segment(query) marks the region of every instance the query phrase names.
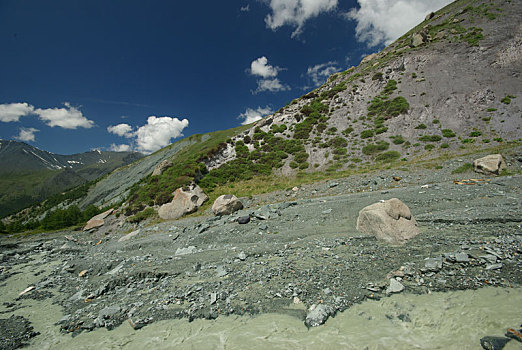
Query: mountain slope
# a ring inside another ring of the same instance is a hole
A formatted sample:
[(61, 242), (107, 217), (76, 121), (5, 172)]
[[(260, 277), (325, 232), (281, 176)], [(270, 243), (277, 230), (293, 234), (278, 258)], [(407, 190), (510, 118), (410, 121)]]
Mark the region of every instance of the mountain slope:
[[(363, 171), (378, 164), (382, 166), (408, 164), (417, 160), (432, 158), (520, 142), (522, 96), (516, 97), (522, 90), (520, 75), (522, 68), (522, 28), (520, 24), (521, 2), (460, 0), (430, 15), (425, 21), (382, 51), (364, 58), (359, 66), (332, 75), (324, 85), (295, 100), (272, 115), (261, 120), (217, 148), (202, 150), (196, 165), (205, 165), (207, 173), (192, 177), (209, 194), (218, 187), (240, 181), (246, 181), (260, 175), (299, 176), (316, 172), (334, 174), (338, 171)], [(170, 199), (173, 185), (184, 185), (177, 177), (181, 170), (174, 167), (158, 178), (150, 177), (134, 190), (130, 201), (131, 213), (147, 205), (159, 205)], [(173, 158), (174, 164), (182, 164), (183, 159)], [(169, 183), (169, 187), (159, 185)]]
[(0, 218), (13, 213), (31, 204), (37, 203), (52, 195), (87, 182), (92, 181), (110, 172), (120, 166), (128, 164), (142, 157), (141, 153), (131, 152), (110, 152), (94, 151), (71, 155), (59, 155), (44, 151), (21, 142), (0, 140)]

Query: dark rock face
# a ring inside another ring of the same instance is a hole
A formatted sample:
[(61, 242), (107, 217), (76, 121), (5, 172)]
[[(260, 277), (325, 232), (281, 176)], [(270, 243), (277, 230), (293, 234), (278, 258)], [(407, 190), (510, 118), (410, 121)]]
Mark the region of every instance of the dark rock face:
[(480, 343), (483, 349), (488, 350), (502, 350), (505, 346), (511, 339), (503, 337), (487, 336), (480, 339)]

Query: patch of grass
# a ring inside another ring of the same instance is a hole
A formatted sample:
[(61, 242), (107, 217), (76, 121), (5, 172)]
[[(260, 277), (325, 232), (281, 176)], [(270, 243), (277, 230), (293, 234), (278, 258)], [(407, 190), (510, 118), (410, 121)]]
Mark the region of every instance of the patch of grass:
[(436, 147), (432, 144), (426, 144), (424, 147), (424, 149), (430, 151)]
[(503, 139), (499, 137), (497, 138), (492, 139), (497, 142), (502, 143), (503, 141)]
[(470, 133), (469, 136), (472, 137), (478, 137), (482, 135), (483, 134), (479, 131), (474, 131)]
[(400, 158), (401, 154), (399, 152), (395, 151), (389, 151), (376, 155), (378, 156), (374, 159), (377, 161), (386, 162), (391, 162)]
[(374, 144), (369, 144), (363, 147), (362, 150), (363, 154), (370, 155), (371, 155), (387, 150), (389, 147), (389, 143), (388, 143), (384, 141), (378, 141)]
[(156, 211), (153, 208), (149, 207), (144, 210), (131, 217), (127, 218), (127, 221), (131, 223), (138, 223), (149, 218), (156, 217), (157, 215)]
[(372, 80), (382, 80), (383, 78), (383, 74), (382, 72), (378, 72), (374, 74), (372, 78)]
[(422, 123), (418, 125), (414, 128), (417, 129), (422, 129), (420, 130), (425, 129), (428, 127), (424, 124)]
[(363, 139), (369, 138), (374, 136), (374, 130), (367, 129), (369, 130), (365, 130), (361, 132), (360, 137)]
[(440, 124), (440, 120), (436, 119), (434, 119), (433, 122), (433, 124)]
[(463, 144), (474, 143), (475, 141), (474, 139), (470, 139), (469, 138), (465, 139), (461, 140), (461, 141)]
[(512, 99), (517, 97), (512, 95), (508, 95), (504, 97), (501, 100), (502, 103), (506, 104), (510, 104)]
[(493, 112), (498, 110), (495, 108), (489, 108), (488, 107), (487, 112)]
[(402, 135), (396, 135), (389, 138), (392, 139), (392, 142), (397, 145), (402, 144), (406, 141), (405, 140)]
[(424, 135), (420, 137), (419, 136), (419, 141), (428, 142), (437, 142), (441, 140), (442, 138), (441, 136), (437, 135)]
[(472, 163), (466, 163), (462, 165), (455, 169), (450, 173), (454, 174), (458, 174), (467, 172), (473, 170), (473, 166)]
[(446, 149), (450, 147), (448, 143), (445, 143), (441, 144), (440, 148)]
[(451, 138), (456, 136), (455, 132), (454, 132), (450, 129), (442, 129), (442, 136), (443, 136), (447, 138)]

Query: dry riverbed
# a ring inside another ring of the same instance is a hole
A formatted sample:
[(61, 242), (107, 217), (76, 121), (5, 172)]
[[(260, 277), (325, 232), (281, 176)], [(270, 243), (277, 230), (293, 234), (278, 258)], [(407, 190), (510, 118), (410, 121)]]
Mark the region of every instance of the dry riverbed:
[[(0, 243), (0, 313), (2, 348), (10, 349), (25, 344), (50, 344), (51, 334), (71, 337), (115, 329), (115, 340), (123, 328), (127, 332), (151, 332), (167, 322), (204, 322), (230, 322), (230, 316), (280, 317), (297, 321), (303, 329), (295, 332), (315, 332), (334, 323), (363, 301), (378, 303), (398, 297), (405, 302), (422, 296), (429, 300), (431, 293), (487, 288), (503, 295), (508, 306), (513, 299), (513, 308), (520, 304), (522, 236), (521, 176), (483, 177), (476, 174), (449, 174), (461, 162), (456, 160), (445, 163), (443, 169), (406, 171), (392, 170), (331, 181), (245, 200), (247, 207), (234, 215), (218, 218), (207, 215), (175, 221), (133, 227), (114, 218), (112, 225), (97, 232), (61, 232), (23, 238), (4, 238)], [(371, 203), (397, 197), (408, 206), (419, 223), (421, 233), (403, 246), (392, 246), (356, 231), (355, 224), (359, 210)], [(390, 313), (390, 321), (412, 323), (414, 311)], [(496, 320), (497, 326), (508, 328), (521, 326), (509, 318)], [(471, 184), (454, 184), (454, 179), (481, 178)], [(520, 163), (514, 156), (508, 159), (511, 169), (519, 169)], [(249, 215), (250, 223), (238, 224), (237, 218)], [(328, 321), (326, 325), (306, 331), (307, 327)], [(379, 320), (384, 314), (367, 315)], [(475, 349), (478, 344), (476, 339), (469, 339)], [(495, 307), (496, 299), (491, 297), (491, 307)]]

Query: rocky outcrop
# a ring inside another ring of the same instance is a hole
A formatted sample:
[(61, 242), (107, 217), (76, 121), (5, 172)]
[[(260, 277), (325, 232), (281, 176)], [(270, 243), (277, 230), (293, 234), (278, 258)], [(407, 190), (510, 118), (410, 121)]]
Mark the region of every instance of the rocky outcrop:
[(413, 217), (408, 207), (403, 202), (396, 198), (373, 204), (362, 209), (359, 213), (356, 229), (360, 231), (374, 236), (381, 240), (385, 241), (392, 244), (404, 244), (408, 240), (415, 236), (419, 233), (416, 220)]
[(168, 168), (173, 166), (173, 164), (170, 160), (166, 159), (156, 166), (152, 173), (152, 176), (158, 176), (162, 174)]
[(185, 215), (195, 212), (202, 204), (208, 200), (208, 197), (199, 186), (193, 184), (186, 188), (179, 188), (175, 191), (173, 200), (169, 203), (162, 205), (158, 211), (158, 215), (163, 219), (171, 220), (180, 218)]
[(243, 204), (236, 196), (232, 195), (222, 195), (216, 199), (212, 207), (212, 212), (217, 216), (228, 215), (234, 212), (243, 208)]
[(491, 154), (493, 155), (488, 155), (484, 157), (474, 160), (473, 165), (474, 171), (480, 173), (487, 175), (499, 175), (502, 171), (502, 170), (506, 168), (506, 164), (501, 154)]
[(103, 226), (105, 224), (105, 220), (109, 215), (113, 213), (114, 209), (110, 209), (106, 211), (93, 217), (89, 220), (87, 222), (84, 228), (82, 229), (85, 231)]

